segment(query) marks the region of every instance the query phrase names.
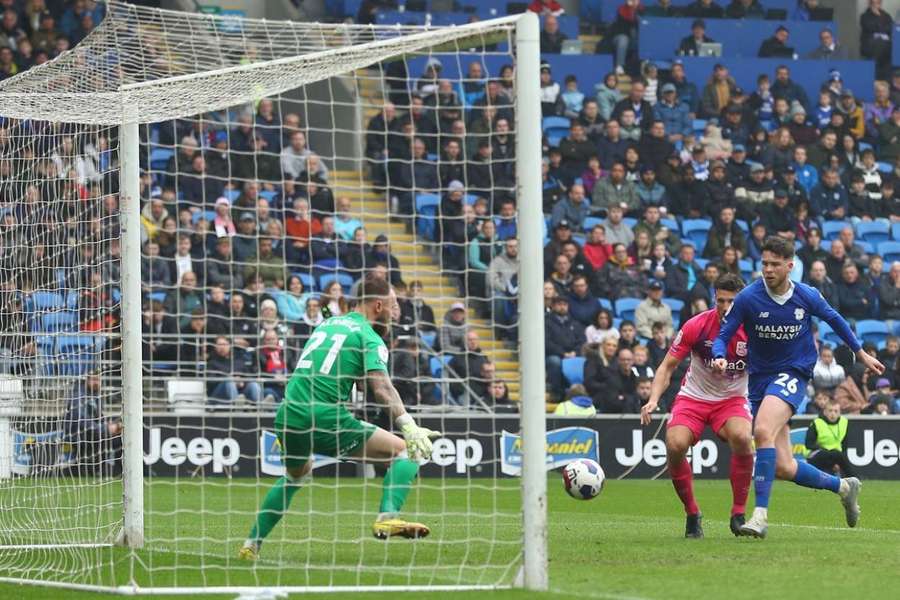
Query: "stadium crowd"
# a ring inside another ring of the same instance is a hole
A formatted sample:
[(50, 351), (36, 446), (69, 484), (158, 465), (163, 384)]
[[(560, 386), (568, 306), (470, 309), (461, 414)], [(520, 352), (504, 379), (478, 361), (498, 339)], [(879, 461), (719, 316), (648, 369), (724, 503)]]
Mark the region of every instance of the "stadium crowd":
[[(844, 412), (900, 413), (896, 394), (900, 384), (900, 249), (900, 200), (895, 194), (900, 168), (900, 72), (874, 84), (874, 102), (860, 102), (835, 73), (811, 99), (791, 78), (790, 62), (761, 75), (751, 93), (737, 87), (723, 60), (704, 83), (689, 81), (677, 59), (666, 71), (647, 65), (629, 83), (612, 71), (595, 91), (579, 89), (578, 75), (541, 67), (541, 105), (546, 122), (565, 123), (564, 130), (545, 128), (542, 195), (548, 233), (544, 252), (548, 393), (561, 412), (636, 412), (649, 394), (649, 382), (680, 323), (713, 305), (712, 282), (725, 271), (756, 278), (761, 241), (769, 234), (794, 240), (799, 252), (794, 277), (820, 289), (890, 368), (883, 378), (867, 378), (829, 330), (819, 329), (821, 353), (807, 410), (814, 412), (835, 396)], [(434, 58), (421, 73), (408, 73), (405, 60), (384, 64), (388, 94), (383, 109), (366, 124), (365, 155), (372, 182), (389, 197), (392, 213), (432, 247), (444, 273), (454, 277), (468, 303), (453, 303), (444, 315), (434, 315), (420, 281), (406, 282), (385, 236), (370, 242), (352, 198), (334, 192), (328, 165), (310, 148), (300, 114), (267, 98), (244, 110), (168, 122), (144, 129), (141, 178), (143, 349), (147, 370), (188, 377), (203, 373), (212, 402), (278, 402), (298, 353), (316, 324), (353, 306), (355, 282), (368, 271), (392, 281), (401, 307), (392, 334), (392, 370), (405, 401), (411, 404), (452, 403), (472, 394), (497, 407), (509, 403), (509, 391), (481, 347), (479, 333), (467, 324), (467, 306), (493, 321), (496, 336), (516, 342), (518, 247), (516, 228), (514, 93), (512, 65), (490, 73), (479, 60), (466, 61), (464, 80), (441, 78), (442, 63)], [(55, 353), (40, 334), (68, 327), (85, 333), (108, 331), (118, 323), (117, 140), (113, 129), (67, 133), (43, 124), (4, 120), (1, 131), (4, 215), (3, 364), (7, 370), (27, 369), (32, 357)], [(45, 38), (64, 50), (103, 6), (80, 0), (36, 20), (45, 27), (10, 34), (24, 52)], [(5, 21), (37, 22), (13, 0), (2, 0)], [(74, 318), (70, 324), (36, 315), (41, 299)], [(435, 361), (454, 376), (449, 389), (437, 393)], [(554, 44), (553, 19), (544, 18), (544, 40)], [(552, 0), (532, 8), (554, 12)]]

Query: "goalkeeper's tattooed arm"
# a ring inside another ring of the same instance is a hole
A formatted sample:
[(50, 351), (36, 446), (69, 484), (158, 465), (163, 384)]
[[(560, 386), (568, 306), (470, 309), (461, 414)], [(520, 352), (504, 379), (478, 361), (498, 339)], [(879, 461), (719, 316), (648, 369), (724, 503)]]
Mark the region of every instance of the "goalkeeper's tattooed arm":
[(378, 403), (385, 408), (392, 422), (396, 422), (401, 417), (407, 414), (404, 404), (397, 391), (393, 385), (386, 371), (374, 370), (367, 373), (368, 384)]

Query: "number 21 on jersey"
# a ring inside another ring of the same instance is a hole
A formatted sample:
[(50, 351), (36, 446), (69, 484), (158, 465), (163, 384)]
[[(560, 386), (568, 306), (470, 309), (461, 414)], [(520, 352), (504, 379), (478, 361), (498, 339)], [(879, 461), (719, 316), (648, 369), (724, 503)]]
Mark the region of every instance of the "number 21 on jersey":
[[(318, 372), (322, 374), (330, 374), (334, 364), (348, 335), (335, 333), (331, 335), (331, 345), (320, 367)], [(322, 345), (328, 337), (327, 333), (320, 331), (314, 331), (300, 356), (296, 369), (308, 369), (312, 367), (313, 361), (308, 358), (310, 354)]]

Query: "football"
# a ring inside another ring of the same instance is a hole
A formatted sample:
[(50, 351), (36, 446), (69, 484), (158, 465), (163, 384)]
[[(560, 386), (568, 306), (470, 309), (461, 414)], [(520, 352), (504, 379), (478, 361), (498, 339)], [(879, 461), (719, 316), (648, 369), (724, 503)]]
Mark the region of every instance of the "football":
[(578, 459), (565, 466), (562, 473), (566, 491), (571, 497), (581, 500), (589, 500), (599, 495), (602, 490), (605, 479), (605, 474), (601, 466), (595, 461), (588, 459)]

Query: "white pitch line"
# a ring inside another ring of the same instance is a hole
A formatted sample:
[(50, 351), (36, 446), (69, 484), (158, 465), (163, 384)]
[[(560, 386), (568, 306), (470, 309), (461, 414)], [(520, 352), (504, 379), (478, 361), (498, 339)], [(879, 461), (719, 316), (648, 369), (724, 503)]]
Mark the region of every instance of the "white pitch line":
[(559, 589), (551, 589), (546, 592), (552, 595), (570, 597), (576, 596), (586, 598), (593, 598), (599, 600), (654, 600), (649, 597), (638, 596), (622, 594), (607, 593), (603, 592), (585, 592), (581, 591), (577, 592), (570, 591), (566, 591)]

